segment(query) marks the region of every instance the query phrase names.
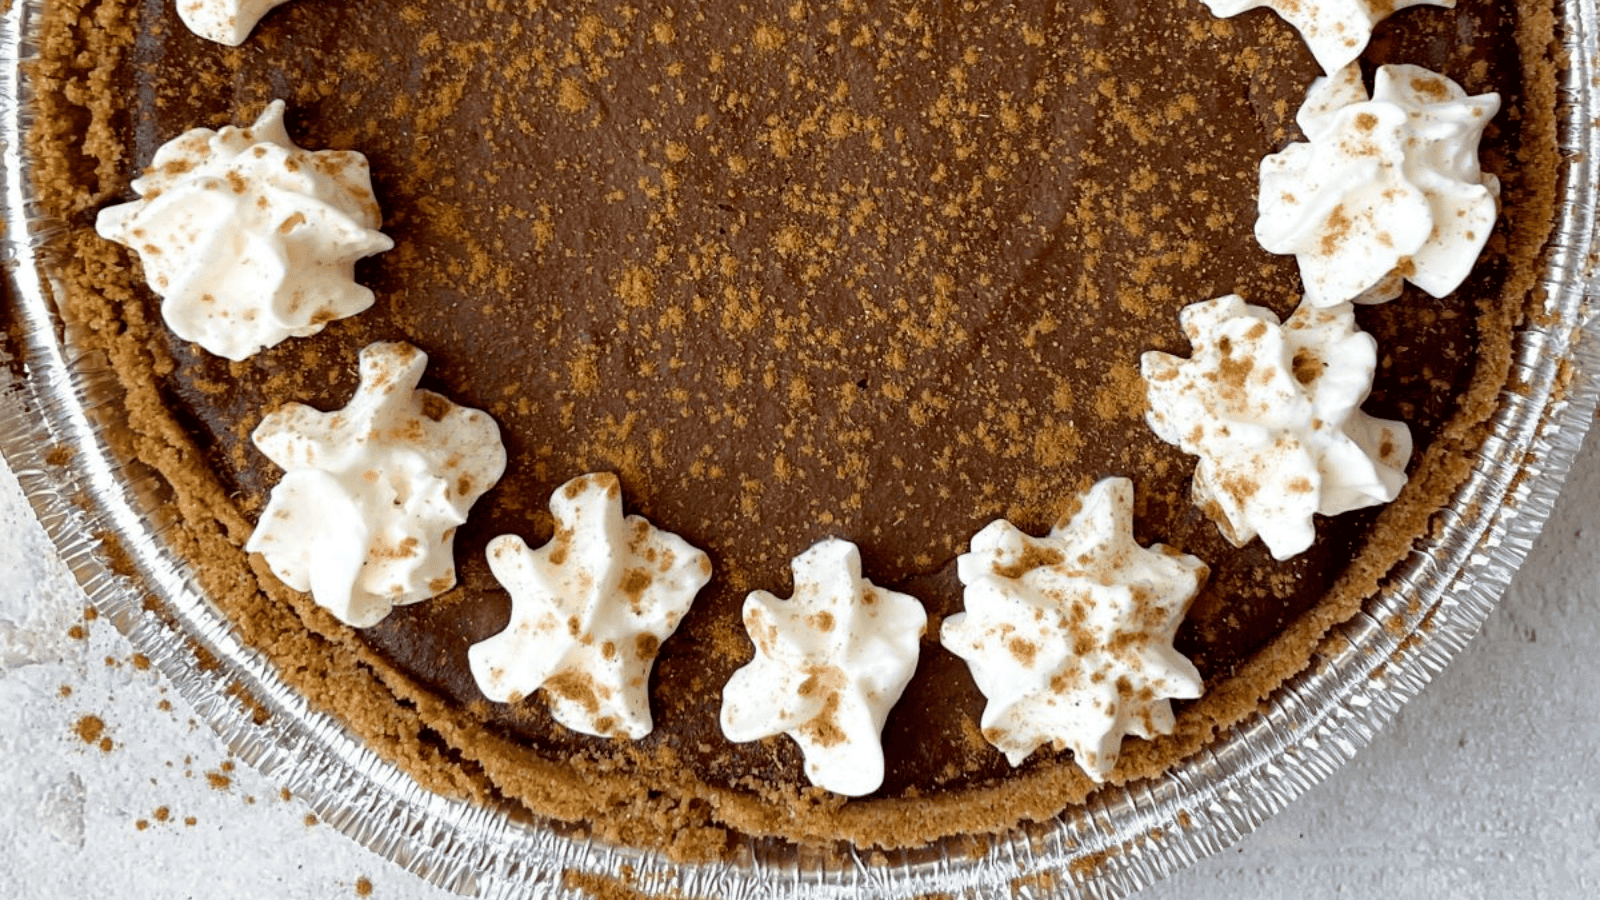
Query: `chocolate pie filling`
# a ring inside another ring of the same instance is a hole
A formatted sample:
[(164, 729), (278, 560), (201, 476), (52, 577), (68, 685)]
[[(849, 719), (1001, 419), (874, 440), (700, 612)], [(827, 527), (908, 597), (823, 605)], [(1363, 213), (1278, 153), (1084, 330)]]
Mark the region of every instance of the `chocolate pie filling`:
[[(1504, 182), (1502, 221), (1468, 283), (1442, 300), (1410, 288), (1398, 301), (1357, 311), (1381, 358), (1368, 412), (1408, 423), (1417, 442), (1412, 485), (1394, 507), (1320, 520), (1314, 548), (1282, 563), (1257, 543), (1235, 549), (1188, 499), (1194, 462), (1146, 428), (1138, 356), (1151, 348), (1189, 355), (1177, 314), (1187, 304), (1235, 292), (1286, 317), (1300, 299), (1295, 261), (1263, 252), (1253, 236), (1259, 160), (1300, 137), (1293, 117), (1318, 69), (1296, 32), (1265, 10), (1222, 21), (1194, 0), (1049, 3), (496, 3), (300, 0), (275, 9), (240, 49), (209, 44), (186, 32), (166, 0), (53, 0), (39, 66), (41, 122), (33, 141), (42, 201), (69, 226), (65, 308), (167, 412), (138, 409), (135, 428), (161, 438), (137, 448), (176, 484), (208, 567), (248, 575), (236, 522), (253, 523), (280, 474), (248, 441), (261, 416), (286, 400), (337, 409), (355, 391), (357, 351), (372, 340), (407, 340), (430, 354), (424, 386), (493, 415), (503, 431), (510, 466), (456, 537), (459, 587), (356, 635), (273, 584), (221, 602), (291, 671), (353, 665), (377, 680), (308, 692), (365, 727), (382, 703), (404, 708), (412, 738), (371, 738), (416, 771), (456, 765), (470, 784), (627, 840), (652, 840), (646, 821), (895, 845), (1047, 815), (1090, 789), (1065, 751), (1042, 750), (1016, 771), (977, 733), (983, 702), (962, 662), (937, 644), (939, 621), (962, 608), (953, 559), (995, 517), (1042, 534), (1100, 477), (1125, 474), (1136, 483), (1136, 537), (1200, 556), (1212, 571), (1178, 638), (1214, 696), (1179, 706), (1180, 734), (1154, 746), (1128, 741), (1129, 773), (1148, 772), (1196, 746), (1305, 661), (1326, 624), (1348, 614), (1406, 549), (1459, 477), (1506, 372), (1511, 329), (1528, 303), (1554, 196), (1553, 77), (1549, 62), (1519, 52), (1518, 39), (1543, 52), (1549, 11), (1472, 0), (1402, 11), (1381, 25), (1362, 63), (1411, 62), (1503, 99), (1481, 157)], [(290, 132), (302, 147), (354, 149), (367, 155), (394, 249), (357, 267), (378, 298), (369, 311), (235, 364), (168, 335), (130, 253), (92, 236), (96, 209), (132, 196), (126, 184), (161, 144), (193, 126), (246, 125), (272, 99), (288, 100)], [(716, 574), (660, 654), (651, 687), (655, 732), (636, 744), (579, 736), (554, 723), (538, 695), (511, 706), (486, 703), (467, 671), (466, 648), (505, 627), (510, 600), (485, 565), (486, 541), (513, 532), (536, 546), (551, 537), (547, 498), (565, 480), (592, 470), (619, 474), (627, 508), (710, 553)], [(807, 787), (797, 749), (785, 738), (731, 745), (717, 727), (722, 684), (751, 655), (738, 610), (751, 589), (790, 593), (789, 559), (829, 535), (856, 542), (871, 580), (918, 597), (931, 615), (917, 674), (886, 726), (887, 782), (871, 799), (846, 804)], [(168, 454), (151, 447), (174, 442), (166, 415), (193, 445)], [(312, 651), (346, 655), (350, 662), (306, 664)]]

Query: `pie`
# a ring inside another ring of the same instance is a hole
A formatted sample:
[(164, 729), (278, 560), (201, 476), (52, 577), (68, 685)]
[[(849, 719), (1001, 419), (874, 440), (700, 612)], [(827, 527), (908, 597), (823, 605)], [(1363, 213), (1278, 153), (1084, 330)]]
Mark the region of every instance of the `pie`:
[[(48, 0), (32, 82), (36, 115), (29, 146), (41, 207), (64, 226), (55, 240), (56, 302), (85, 350), (108, 358), (127, 393), (123, 452), (159, 473), (181, 518), (168, 535), (204, 590), (291, 684), (428, 787), (448, 795), (505, 800), (612, 840), (698, 857), (723, 851), (736, 834), (897, 848), (1049, 818), (1097, 788), (1068, 748), (1045, 745), (1013, 766), (980, 727), (985, 701), (966, 663), (940, 643), (941, 624), (964, 609), (956, 561), (995, 519), (1035, 536), (1068, 519), (1101, 478), (1131, 479), (1133, 538), (1202, 559), (1208, 573), (1174, 641), (1204, 681), (1202, 697), (1176, 700), (1171, 734), (1124, 741), (1111, 782), (1151, 776), (1206, 745), (1308, 662), (1329, 627), (1350, 617), (1436, 518), (1471, 465), (1510, 373), (1511, 339), (1533, 309), (1558, 182), (1551, 10), (1535, 2), (1407, 8), (1380, 23), (1360, 63), (1420, 65), (1500, 104), (1481, 142), (1482, 169), (1499, 178), (1498, 219), (1465, 283), (1438, 299), (1410, 286), (1397, 301), (1355, 308), (1378, 353), (1367, 413), (1406, 424), (1414, 444), (1397, 500), (1316, 521), (1312, 546), (1280, 561), (1258, 540), (1237, 547), (1191, 494), (1196, 461), (1150, 428), (1141, 354), (1191, 355), (1179, 311), (1233, 293), (1286, 319), (1304, 290), (1295, 257), (1266, 252), (1254, 237), (1260, 161), (1303, 138), (1295, 117), (1321, 67), (1295, 30), (1266, 10), (1220, 19), (1200, 4), (706, 2), (673, 4), (292, 1), (270, 10), (238, 48), (194, 37), (168, 5), (116, 0)], [(356, 264), (374, 305), (236, 362), (213, 354), (166, 328), (136, 253), (95, 233), (101, 210), (136, 198), (129, 185), (164, 143), (195, 127), (245, 126), (279, 98), (298, 145), (364, 153), (391, 248)], [(363, 628), (346, 626), (245, 548), (283, 474), (250, 438), (286, 402), (339, 410), (357, 392), (362, 347), (403, 341), (427, 353), (422, 387), (493, 418), (505, 443), (506, 471), (454, 535), (454, 587)], [(469, 648), (506, 628), (513, 604), (487, 561), (497, 535), (552, 540), (551, 494), (585, 473), (613, 473), (626, 509), (705, 552), (712, 573), (654, 659), (647, 693), (654, 727), (641, 738), (583, 735), (554, 719), (546, 690), (491, 703), (470, 673)], [(852, 799), (811, 784), (797, 743), (781, 736), (734, 743), (718, 727), (724, 687), (755, 653), (739, 610), (751, 592), (792, 593), (791, 560), (828, 538), (852, 541), (871, 583), (917, 600), (927, 616), (914, 673), (884, 724), (882, 785)]]

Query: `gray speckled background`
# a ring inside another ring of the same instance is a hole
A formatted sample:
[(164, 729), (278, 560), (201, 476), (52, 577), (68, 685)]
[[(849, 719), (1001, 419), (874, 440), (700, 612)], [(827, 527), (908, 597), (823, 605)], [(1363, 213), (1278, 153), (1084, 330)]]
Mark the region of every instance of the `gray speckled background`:
[[(1600, 630), (1600, 442), (1591, 440), (1575, 465), (1561, 503), (1523, 572), (1478, 639), (1356, 759), (1243, 842), (1141, 893), (1140, 898), (1314, 898), (1388, 896), (1410, 898), (1594, 898), (1600, 894)], [(261, 776), (229, 762), (226, 750), (153, 671), (138, 669), (127, 642), (105, 621), (82, 622), (83, 597), (42, 533), (8, 468), (0, 464), (0, 845), (0, 898), (156, 897), (309, 898), (356, 896), (362, 878), (377, 898), (450, 897), (309, 818), (307, 809)], [(89, 714), (104, 720), (109, 751), (84, 743), (74, 727)]]

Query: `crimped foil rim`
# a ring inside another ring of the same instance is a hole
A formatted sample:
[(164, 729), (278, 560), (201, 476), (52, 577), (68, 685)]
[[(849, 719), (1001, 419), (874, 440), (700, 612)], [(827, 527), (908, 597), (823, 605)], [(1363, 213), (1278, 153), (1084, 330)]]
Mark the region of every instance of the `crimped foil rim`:
[[(1339, 627), (1309, 668), (1279, 688), (1257, 713), (1159, 779), (1103, 790), (1055, 819), (996, 838), (952, 838), (923, 851), (812, 851), (752, 839), (730, 861), (686, 864), (572, 835), (570, 829), (516, 819), (506, 811), (443, 798), (422, 788), (284, 685), (263, 655), (239, 642), (225, 619), (196, 589), (184, 563), (167, 548), (160, 482), (111, 454), (107, 437), (115, 425), (115, 382), (100, 359), (77, 355), (47, 297), (46, 273), (36, 252), (45, 228), (29, 195), (23, 137), (29, 124), (22, 72), (42, 0), (15, 0), (0, 20), (0, 186), (4, 209), (5, 318), (17, 325), (0, 342), (0, 447), (54, 545), (93, 603), (164, 675), (237, 756), (304, 800), (323, 821), (435, 885), (470, 897), (586, 897), (568, 872), (618, 881), (639, 892), (727, 898), (874, 897), (1120, 897), (1232, 844), (1348, 760), (1477, 633), (1541, 531), (1600, 401), (1600, 355), (1589, 292), (1593, 275), (1600, 136), (1592, 124), (1597, 40), (1596, 0), (1562, 3), (1560, 24), (1569, 61), (1562, 86), (1562, 151), (1568, 162), (1564, 201), (1543, 283), (1549, 317), (1518, 335), (1513, 382), (1526, 390), (1506, 391), (1472, 475), (1454, 499), (1445, 536), (1424, 541), (1362, 613)], [(195, 666), (197, 649), (220, 661), (218, 666)], [(107, 534), (119, 545), (115, 564), (105, 550)]]

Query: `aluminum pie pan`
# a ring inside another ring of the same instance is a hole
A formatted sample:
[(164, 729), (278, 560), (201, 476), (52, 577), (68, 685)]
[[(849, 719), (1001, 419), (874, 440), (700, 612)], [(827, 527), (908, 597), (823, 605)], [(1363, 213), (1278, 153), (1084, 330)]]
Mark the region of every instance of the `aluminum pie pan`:
[(469, 896), (586, 897), (583, 881), (614, 880), (640, 893), (698, 897), (1120, 897), (1235, 842), (1351, 757), (1477, 633), (1541, 530), (1600, 400), (1600, 365), (1591, 300), (1600, 144), (1596, 128), (1597, 0), (1579, 0), (1560, 9), (1561, 40), (1569, 58), (1562, 86), (1563, 201), (1543, 279), (1547, 316), (1517, 334), (1512, 389), (1505, 392), (1472, 474), (1453, 498), (1438, 536), (1424, 540), (1357, 616), (1337, 628), (1309, 668), (1279, 688), (1259, 711), (1159, 778), (1103, 790), (1053, 820), (994, 838), (950, 839), (916, 851), (809, 851), (773, 841), (748, 841), (730, 861), (685, 863), (593, 841), (562, 827), (435, 795), (371, 751), (342, 725), (289, 690), (263, 655), (241, 643), (163, 537), (171, 521), (160, 480), (112, 450), (120, 413), (116, 381), (100, 359), (80, 353), (49, 300), (49, 272), (39, 252), (50, 231), (32, 203), (22, 137), (28, 128), (27, 89), (18, 62), (27, 59), (42, 0), (17, 0), (0, 21), (0, 190), (4, 199), (4, 335), (0, 337), (0, 446), (51, 539), (93, 603), (162, 673), (239, 757), (308, 803), (321, 820), (438, 886)]

